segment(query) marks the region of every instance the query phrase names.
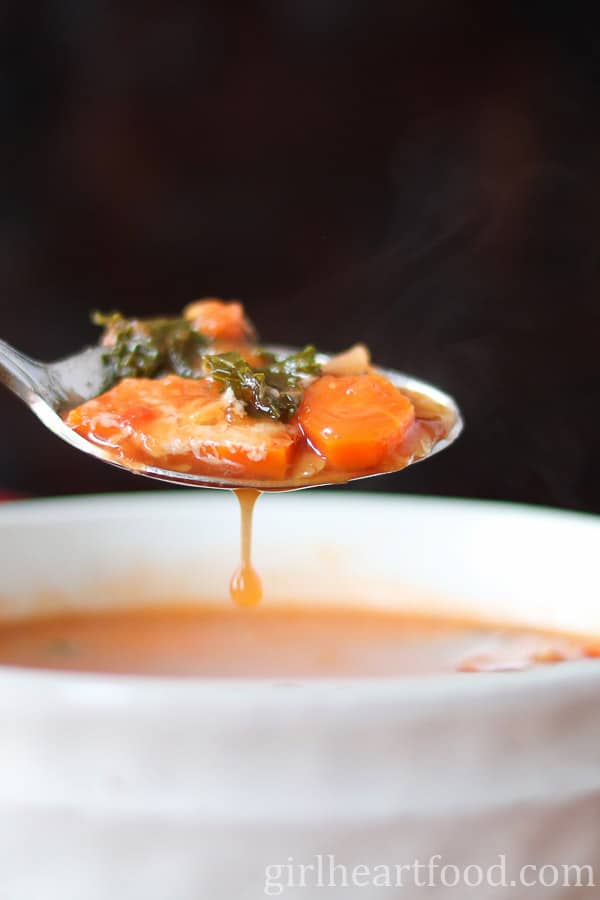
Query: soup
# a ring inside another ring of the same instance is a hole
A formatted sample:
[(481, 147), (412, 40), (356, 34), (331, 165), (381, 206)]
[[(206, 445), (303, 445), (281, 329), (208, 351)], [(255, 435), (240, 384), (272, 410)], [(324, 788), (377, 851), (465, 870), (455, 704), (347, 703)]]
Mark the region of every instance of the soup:
[(62, 615), (0, 624), (0, 664), (46, 669), (163, 676), (291, 678), (405, 676), (456, 672), (509, 671), (600, 655), (600, 648), (573, 637), (526, 629), (496, 628), (481, 624), (406, 615), (342, 609), (265, 608), (251, 610), (185, 607)]

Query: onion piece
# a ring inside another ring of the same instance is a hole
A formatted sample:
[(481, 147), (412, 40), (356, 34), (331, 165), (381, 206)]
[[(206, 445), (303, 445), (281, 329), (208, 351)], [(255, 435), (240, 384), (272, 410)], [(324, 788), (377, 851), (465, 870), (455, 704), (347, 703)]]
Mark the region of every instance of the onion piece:
[(322, 367), (323, 374), (327, 374), (339, 376), (349, 376), (367, 374), (371, 368), (371, 361), (370, 352), (366, 345), (358, 343), (349, 349), (330, 358)]

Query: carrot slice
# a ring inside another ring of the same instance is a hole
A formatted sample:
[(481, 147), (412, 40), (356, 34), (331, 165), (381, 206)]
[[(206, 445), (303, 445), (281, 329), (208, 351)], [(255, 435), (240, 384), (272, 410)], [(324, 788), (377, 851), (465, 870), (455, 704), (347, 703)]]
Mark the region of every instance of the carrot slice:
[(220, 387), (210, 379), (193, 380), (171, 375), (160, 379), (125, 379), (103, 395), (82, 405), (69, 413), (67, 423), (86, 438), (110, 449), (121, 459), (194, 474), (264, 480), (285, 480), (300, 434), (298, 426), (251, 418), (240, 413), (232, 396), (222, 392)]
[(414, 419), (414, 406), (390, 381), (378, 374), (339, 377), (324, 375), (306, 389), (298, 415), (301, 427), (312, 444), (327, 460), (333, 468), (349, 472), (375, 469), (401, 441)]
[(192, 323), (192, 327), (207, 337), (219, 341), (244, 342), (252, 338), (255, 333), (253, 326), (246, 317), (243, 305), (236, 301), (224, 301), (211, 298), (207, 298), (190, 303), (184, 310), (184, 317)]

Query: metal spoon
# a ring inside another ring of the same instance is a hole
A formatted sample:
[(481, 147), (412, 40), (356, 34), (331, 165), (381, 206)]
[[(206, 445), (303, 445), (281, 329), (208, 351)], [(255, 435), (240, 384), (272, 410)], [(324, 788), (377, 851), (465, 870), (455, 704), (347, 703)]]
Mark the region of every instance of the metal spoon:
[[(71, 357), (47, 364), (29, 358), (5, 342), (0, 340), (0, 381), (29, 406), (42, 423), (59, 437), (78, 449), (103, 461), (135, 474), (188, 486), (215, 488), (254, 488), (262, 491), (291, 490), (334, 483), (330, 473), (309, 482), (265, 482), (199, 475), (168, 470), (143, 464), (130, 463), (115, 458), (110, 450), (85, 439), (70, 428), (60, 417), (70, 409), (100, 394), (107, 388), (106, 373), (102, 362), (103, 348), (90, 347)], [(436, 443), (422, 459), (428, 458), (451, 444), (459, 435), (463, 426), (460, 412), (454, 400), (442, 391), (417, 379), (394, 370), (379, 369), (398, 388), (423, 395), (447, 409), (452, 421), (447, 435)], [(267, 347), (274, 353), (286, 353), (295, 352), (291, 348)], [(373, 476), (369, 474), (341, 478), (342, 482)], [(318, 360), (325, 363), (330, 357), (323, 354)]]

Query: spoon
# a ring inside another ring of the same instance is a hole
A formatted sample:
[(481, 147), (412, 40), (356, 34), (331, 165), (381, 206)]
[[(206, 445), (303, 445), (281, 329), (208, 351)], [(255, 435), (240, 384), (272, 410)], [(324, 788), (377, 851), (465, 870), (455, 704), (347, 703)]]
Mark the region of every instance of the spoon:
[[(185, 473), (116, 459), (109, 450), (87, 440), (68, 427), (61, 416), (70, 409), (98, 395), (108, 388), (102, 357), (104, 351), (102, 347), (90, 347), (73, 356), (51, 363), (43, 363), (28, 357), (0, 339), (0, 382), (25, 402), (45, 426), (72, 446), (105, 462), (135, 474), (182, 485), (211, 488), (250, 488), (262, 491), (283, 491), (334, 483), (330, 473), (307, 483), (242, 480)], [(463, 424), (460, 412), (454, 400), (442, 391), (422, 381), (394, 370), (377, 369), (401, 390), (420, 394), (445, 408), (452, 420), (446, 436), (434, 443), (430, 450), (414, 462), (428, 458), (453, 443), (462, 430)], [(343, 482), (385, 473), (368, 473), (341, 478)], [(273, 353), (294, 353), (291, 348), (267, 347)], [(324, 364), (330, 357), (322, 353), (317, 360)]]

